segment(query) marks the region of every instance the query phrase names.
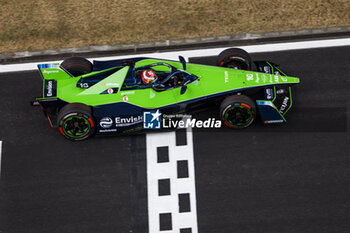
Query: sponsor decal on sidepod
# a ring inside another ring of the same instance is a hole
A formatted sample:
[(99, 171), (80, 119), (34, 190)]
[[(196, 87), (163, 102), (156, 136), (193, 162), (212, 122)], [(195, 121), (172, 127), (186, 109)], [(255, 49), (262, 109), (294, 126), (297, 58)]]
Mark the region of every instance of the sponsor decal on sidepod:
[(51, 97), (53, 94), (52, 90), (53, 86), (53, 81), (48, 81), (47, 84), (47, 88), (46, 86), (47, 90), (47, 97)]
[(105, 117), (101, 119), (100, 122), (100, 126), (103, 128), (110, 128), (113, 124), (113, 120), (109, 117)]

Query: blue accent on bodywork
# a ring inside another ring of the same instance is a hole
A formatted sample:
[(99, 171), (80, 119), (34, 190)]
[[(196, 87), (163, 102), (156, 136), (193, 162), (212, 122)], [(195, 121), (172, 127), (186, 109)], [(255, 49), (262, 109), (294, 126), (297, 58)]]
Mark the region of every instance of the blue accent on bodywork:
[[(154, 109), (148, 109), (135, 105), (126, 102), (122, 102), (100, 105), (92, 107), (93, 115), (96, 121), (97, 129), (97, 134), (113, 133), (134, 132), (144, 129), (142, 128), (143, 122), (137, 122), (128, 126), (116, 126), (116, 117), (122, 118), (124, 119), (134, 117), (143, 117), (143, 112), (154, 111), (159, 109), (162, 114), (168, 115), (177, 113), (185, 111), (189, 113), (193, 110), (198, 109), (198, 107), (202, 105), (210, 99), (213, 100), (217, 97), (222, 96), (223, 99), (226, 94), (237, 92), (247, 88), (242, 89), (234, 90), (223, 93), (220, 93), (208, 96), (205, 96), (169, 105)], [(113, 120), (113, 124), (110, 128), (106, 129), (100, 126), (100, 122), (104, 117), (108, 117)]]
[[(111, 104), (101, 105), (93, 107), (93, 115), (96, 121), (97, 129), (97, 134), (113, 133), (134, 132), (141, 130), (143, 130), (143, 113), (151, 110), (144, 108), (128, 103), (124, 102), (119, 102)], [(181, 106), (177, 105), (170, 105), (170, 106), (159, 108), (162, 114), (173, 114), (179, 112)], [(107, 130), (100, 125), (100, 121), (106, 117), (110, 117), (113, 121), (113, 125), (107, 129)]]
[(130, 68), (125, 78), (123, 85), (123, 87), (127, 86), (131, 87), (129, 86), (141, 85), (142, 81), (141, 80), (141, 75), (138, 76), (135, 72), (135, 69), (134, 68)]
[(258, 68), (259, 70), (260, 71), (267, 74), (273, 74), (273, 70), (274, 71), (272, 66), (266, 61), (254, 61), (254, 62)]
[(279, 113), (277, 109), (273, 104), (271, 101), (261, 100), (257, 100), (256, 102), (258, 107), (261, 118), (263, 123), (267, 124), (274, 123), (283, 123), (286, 121), (283, 116)]
[(59, 65), (57, 64), (39, 64), (36, 66), (40, 69), (53, 68), (59, 68)]
[[(116, 94), (118, 92), (119, 88), (107, 88), (106, 90), (100, 93), (101, 94)], [(111, 93), (107, 92), (110, 90), (111, 90)]]
[(264, 88), (264, 99), (267, 100), (272, 100), (272, 102), (275, 96), (275, 90), (273, 86), (271, 87)]
[(150, 59), (149, 58), (143, 57), (136, 57), (138, 58), (122, 59), (114, 60), (102, 61), (98, 61), (94, 60), (93, 63), (93, 71), (100, 71), (114, 67), (119, 66), (125, 66), (125, 63), (132, 61), (135, 63), (142, 60), (146, 59)]
[(122, 68), (124, 67), (116, 67), (116, 68), (108, 70), (104, 72), (95, 74), (87, 77), (81, 78), (78, 81), (76, 85), (77, 87), (82, 88), (88, 88), (99, 82), (109, 76), (116, 72)]

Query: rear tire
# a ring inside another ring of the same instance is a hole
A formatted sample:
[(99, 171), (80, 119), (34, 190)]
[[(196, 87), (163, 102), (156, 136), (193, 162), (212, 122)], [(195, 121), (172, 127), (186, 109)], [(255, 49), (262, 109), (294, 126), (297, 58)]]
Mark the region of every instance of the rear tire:
[(60, 133), (66, 138), (70, 140), (82, 140), (87, 138), (93, 134), (95, 130), (95, 123), (92, 116), (91, 108), (83, 104), (77, 103), (68, 104), (61, 109), (58, 114), (58, 128)]
[(237, 128), (235, 129), (245, 128), (252, 124), (256, 116), (256, 109), (254, 101), (248, 97), (243, 95), (235, 95), (225, 98), (221, 104), (220, 109), (220, 115), (225, 125), (231, 128)]
[(91, 72), (93, 66), (91, 62), (84, 58), (78, 57), (73, 57), (66, 59), (62, 62), (60, 66), (65, 70), (75, 77), (86, 74)]
[(244, 70), (251, 70), (252, 62), (250, 55), (244, 50), (243, 49), (235, 48), (231, 48), (223, 51), (219, 54), (216, 63), (217, 66), (230, 68)]

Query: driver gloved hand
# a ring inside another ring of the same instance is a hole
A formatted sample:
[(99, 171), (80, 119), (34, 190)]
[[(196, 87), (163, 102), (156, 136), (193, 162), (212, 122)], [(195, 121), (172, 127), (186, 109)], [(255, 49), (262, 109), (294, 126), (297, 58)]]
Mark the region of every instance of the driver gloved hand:
[(179, 77), (175, 76), (173, 78), (173, 85), (171, 85), (175, 87), (178, 86), (178, 78)]

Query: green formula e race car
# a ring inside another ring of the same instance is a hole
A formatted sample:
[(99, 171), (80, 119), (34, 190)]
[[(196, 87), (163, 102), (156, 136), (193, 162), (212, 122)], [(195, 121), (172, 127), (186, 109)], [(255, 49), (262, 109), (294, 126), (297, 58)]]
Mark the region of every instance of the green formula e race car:
[(222, 122), (228, 127), (235, 129), (249, 127), (258, 114), (264, 124), (285, 122), (285, 116), (292, 105), (291, 86), (300, 82), (298, 78), (286, 76), (276, 65), (267, 61), (254, 61), (258, 72), (252, 71), (252, 62), (248, 53), (242, 49), (232, 48), (224, 51), (217, 56), (217, 66), (204, 65), (187, 63), (184, 58), (180, 56), (178, 61), (139, 57), (121, 60), (93, 61), (93, 64), (84, 58), (72, 57), (65, 60), (60, 64), (55, 63), (38, 65), (43, 82), (43, 94), (32, 102), (32, 106), (41, 106), (52, 127), (57, 128), (62, 135), (68, 139), (75, 140), (81, 140), (95, 134), (129, 133), (147, 129), (161, 128), (159, 124), (155, 125), (163, 114), (190, 113), (202, 109), (207, 105), (212, 105), (216, 106)]

